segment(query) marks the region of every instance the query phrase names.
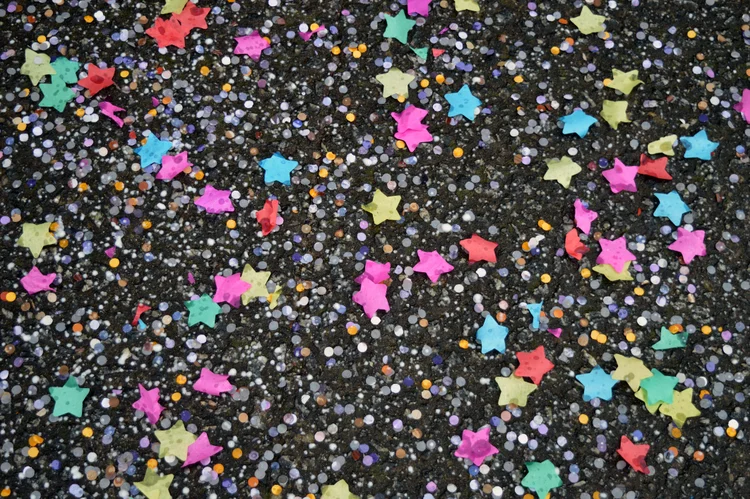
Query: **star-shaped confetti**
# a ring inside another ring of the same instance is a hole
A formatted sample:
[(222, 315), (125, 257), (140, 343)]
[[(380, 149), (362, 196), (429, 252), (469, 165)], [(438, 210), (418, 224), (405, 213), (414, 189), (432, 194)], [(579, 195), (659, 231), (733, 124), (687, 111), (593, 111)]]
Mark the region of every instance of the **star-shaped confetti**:
[(613, 266), (608, 264), (600, 264), (593, 267), (592, 270), (600, 274), (605, 276), (609, 281), (632, 281), (633, 278), (629, 271), (630, 261), (625, 262), (623, 269), (619, 272), (615, 270)]
[(183, 468), (207, 459), (223, 450), (223, 446), (216, 446), (211, 444), (209, 440), (206, 432), (202, 432), (193, 443), (188, 446), (187, 451), (187, 456), (182, 466)]
[(158, 430), (153, 433), (160, 442), (159, 457), (162, 458), (168, 455), (174, 456), (184, 462), (187, 458), (188, 447), (196, 440), (196, 436), (186, 430), (182, 420), (177, 420), (179, 421), (168, 430)]
[(454, 269), (437, 251), (433, 251), (429, 252), (421, 250), (417, 250), (419, 261), (412, 269), (416, 272), (425, 273), (433, 284), (437, 282), (442, 274), (450, 272)]
[(539, 385), (544, 375), (553, 369), (554, 364), (547, 359), (545, 355), (544, 346), (540, 345), (535, 349), (530, 352), (519, 352), (516, 354), (519, 362), (519, 364), (514, 373), (516, 376), (529, 378), (534, 384)]
[(322, 492), (321, 499), (361, 499), (350, 492), (348, 483), (345, 480), (341, 479), (333, 485), (324, 485), (321, 489)]
[(206, 368), (202, 368), (201, 370), (199, 379), (193, 384), (193, 389), (199, 392), (216, 396), (232, 390), (232, 384), (228, 381), (229, 375), (225, 375), (217, 374)]
[(547, 171), (544, 176), (544, 180), (555, 180), (562, 186), (569, 189), (572, 177), (576, 175), (582, 171), (581, 167), (568, 156), (564, 156), (560, 159), (555, 158), (546, 160), (547, 167)]
[(564, 124), (562, 133), (565, 135), (572, 134), (577, 134), (580, 138), (584, 138), (592, 125), (598, 121), (597, 119), (587, 114), (582, 109), (577, 109), (571, 114), (563, 117), (558, 120)]
[(407, 14), (412, 15), (416, 14), (418, 15), (427, 16), (429, 12), (429, 6), (432, 0), (408, 0), (407, 5)]
[(498, 244), (485, 239), (474, 233), (470, 238), (461, 240), (459, 243), (461, 247), (469, 253), (468, 259), (470, 263), (474, 263), (484, 261), (491, 263), (496, 263), (497, 261), (495, 250)]
[(707, 253), (704, 241), (706, 231), (700, 230), (689, 231), (681, 227), (677, 229), (677, 240), (668, 246), (670, 250), (681, 253), (684, 263), (689, 265), (696, 256), (706, 256)]
[(22, 224), (22, 233), (17, 242), (17, 246), (28, 248), (34, 258), (38, 258), (44, 246), (57, 244), (54, 236), (49, 230), (51, 223), (43, 223), (39, 224), (27, 223)]
[(665, 350), (679, 348), (684, 348), (687, 344), (688, 333), (686, 331), (681, 333), (672, 333), (669, 329), (662, 327), (660, 331), (660, 340), (653, 344), (652, 347), (655, 350)]
[(642, 380), (652, 377), (653, 373), (647, 368), (642, 360), (634, 357), (627, 357), (616, 353), (614, 356), (617, 363), (617, 369), (611, 373), (612, 380), (625, 381), (634, 392), (638, 391)]
[(261, 36), (257, 30), (255, 30), (249, 35), (245, 36), (235, 37), (237, 44), (234, 50), (234, 54), (241, 55), (247, 55), (254, 61), (259, 61), (261, 55), (264, 50), (270, 47), (269, 41), (265, 38)]
[(466, 11), (479, 12), (480, 9), (477, 0), (455, 0), (455, 9), (457, 12)]
[(365, 277), (361, 284), (360, 290), (353, 295), (353, 301), (362, 306), (368, 318), (374, 317), (379, 310), (388, 311), (391, 309), (387, 299), (387, 286), (384, 284), (375, 283)]
[(525, 462), (528, 472), (521, 482), (522, 485), (535, 491), (539, 499), (545, 499), (551, 490), (562, 486), (563, 482), (558, 475), (556, 468), (550, 460), (546, 460), (542, 462)]
[(537, 385), (527, 382), (521, 378), (512, 374), (508, 377), (496, 377), (495, 380), (501, 391), (500, 397), (497, 404), (502, 407), (511, 404), (521, 407), (526, 407), (528, 400), (528, 396), (537, 389)]
[(401, 196), (387, 196), (378, 189), (377, 189), (374, 194), (371, 202), (362, 206), (362, 209), (372, 215), (374, 224), (378, 225), (387, 220), (398, 221), (402, 218), (398, 208), (401, 200)]
[(115, 73), (115, 68), (106, 68), (108, 67), (100, 68), (93, 63), (89, 63), (87, 69), (87, 77), (79, 80), (78, 85), (88, 90), (92, 97), (104, 89), (114, 84), (113, 78)]
[(74, 376), (70, 376), (62, 387), (49, 387), (50, 397), (56, 402), (52, 414), (56, 417), (62, 416), (66, 414), (70, 414), (76, 417), (81, 417), (82, 415), (84, 401), (90, 391), (90, 388), (81, 388)]
[(637, 192), (637, 187), (635, 182), (635, 178), (639, 170), (639, 166), (627, 166), (617, 157), (614, 162), (614, 168), (603, 171), (603, 175), (609, 183), (611, 191), (616, 194), (622, 191)]
[(604, 238), (598, 239), (602, 250), (596, 261), (598, 263), (611, 265), (618, 272), (622, 272), (626, 262), (636, 260), (635, 255), (628, 251), (625, 236), (613, 240), (609, 240)]
[(210, 184), (206, 186), (203, 194), (195, 200), (195, 204), (205, 209), (206, 213), (217, 214), (236, 211), (231, 200), (231, 190), (220, 190), (215, 188)]
[(532, 318), (532, 323), (531, 327), (537, 329), (539, 328), (542, 309), (543, 305), (543, 301), (539, 303), (532, 303), (525, 305), (530, 314)]
[(140, 162), (142, 169), (153, 164), (157, 164), (161, 165), (163, 158), (172, 147), (172, 142), (167, 140), (162, 141), (152, 132), (147, 138), (145, 144), (139, 147), (134, 149), (134, 152), (140, 156)]
[(667, 157), (662, 157), (655, 159), (650, 158), (643, 153), (640, 157), (640, 163), (638, 169), (638, 174), (652, 177), (663, 180), (672, 180), (673, 177), (666, 171), (666, 167), (668, 161)]
[(675, 425), (681, 428), (689, 418), (700, 416), (700, 412), (692, 402), (693, 391), (691, 387), (681, 392), (674, 390), (673, 395), (672, 402), (661, 405), (659, 411), (663, 414), (671, 417)]
[(381, 283), (389, 279), (390, 279), (390, 271), (391, 267), (390, 263), (382, 263), (367, 259), (365, 263), (365, 269), (363, 274), (355, 278), (355, 282), (360, 283), (366, 278), (376, 283)]
[(157, 47), (162, 48), (173, 46), (180, 48), (185, 48), (185, 39), (187, 32), (176, 18), (173, 15), (170, 19), (166, 19), (159, 17), (155, 20), (154, 25), (144, 32), (157, 41)]
[(44, 274), (35, 266), (33, 266), (29, 273), (19, 280), (20, 282), (29, 295), (32, 295), (42, 291), (55, 291), (50, 286), (56, 277), (57, 273)]
[(36, 86), (45, 76), (56, 74), (56, 71), (50, 63), (50, 58), (47, 54), (39, 53), (29, 49), (25, 49), (25, 61), (20, 70), (21, 74), (29, 76), (32, 84)]
[(172, 474), (161, 476), (154, 470), (147, 466), (145, 475), (142, 481), (138, 482), (133, 482), (136, 488), (148, 499), (171, 499), (171, 495), (169, 489), (175, 475)]
[(58, 112), (62, 112), (65, 110), (67, 103), (75, 97), (75, 93), (66, 86), (62, 79), (55, 75), (53, 75), (49, 84), (40, 84), (39, 87), (43, 94), (43, 98), (39, 103), (39, 107), (54, 107)]
[(475, 118), (477, 108), (481, 105), (481, 101), (473, 95), (468, 85), (464, 84), (458, 92), (445, 94), (445, 98), (450, 105), (448, 116), (453, 117), (461, 115), (473, 122)]
[(679, 138), (680, 142), (686, 149), (684, 156), (685, 159), (697, 158), (703, 160), (712, 160), (712, 154), (718, 147), (720, 143), (710, 141), (705, 130), (701, 130), (693, 136), (684, 136)]
[(481, 343), (482, 349), (482, 353), (486, 354), (494, 350), (502, 354), (506, 351), (505, 339), (507, 338), (509, 332), (507, 327), (499, 325), (493, 316), (489, 314), (485, 317), (483, 325), (477, 330), (476, 335), (477, 340)]
[(176, 155), (164, 155), (161, 162), (162, 166), (157, 174), (155, 178), (161, 180), (166, 180), (171, 181), (179, 174), (183, 172), (188, 168), (192, 167), (194, 165), (188, 160), (188, 151), (184, 151)]
[(604, 100), (602, 110), (600, 114), (605, 121), (615, 130), (617, 130), (620, 123), (631, 123), (627, 116), (628, 101), (616, 101)]
[(654, 194), (660, 202), (654, 213), (654, 217), (667, 217), (674, 225), (678, 226), (681, 224), (683, 215), (691, 211), (687, 204), (682, 199), (677, 191), (675, 190), (668, 193), (656, 193)]
[(159, 399), (160, 391), (158, 387), (149, 390), (139, 383), (138, 388), (139, 388), (140, 398), (132, 404), (132, 407), (139, 411), (143, 412), (147, 417), (150, 423), (155, 425), (158, 421), (165, 408), (160, 404)]
[(675, 143), (678, 139), (677, 135), (669, 135), (660, 138), (655, 141), (649, 143), (647, 147), (648, 153), (652, 155), (659, 154), (663, 154), (667, 156), (674, 156), (674, 152), (673, 147)]
[(587, 205), (580, 199), (576, 199), (574, 203), (574, 217), (576, 225), (580, 230), (586, 234), (590, 233), (592, 222), (598, 218), (598, 213), (589, 209)]
[(277, 226), (277, 222), (279, 206), (279, 201), (276, 199), (269, 199), (264, 202), (264, 207), (256, 212), (256, 219), (261, 227), (261, 232), (263, 236), (269, 235)]
[(241, 295), (243, 305), (247, 305), (254, 298), (266, 297), (268, 295), (267, 284), (268, 279), (270, 278), (271, 272), (265, 271), (255, 271), (251, 265), (246, 264), (241, 275), (241, 279), (252, 286)]
[(415, 76), (407, 73), (403, 73), (400, 69), (393, 67), (386, 73), (375, 76), (378, 82), (383, 85), (382, 96), (386, 98), (392, 96), (408, 95), (409, 88), (408, 85), (415, 80)]
[(612, 389), (619, 381), (614, 379), (599, 366), (595, 366), (589, 373), (576, 375), (576, 379), (584, 385), (583, 400), (587, 402), (595, 398), (608, 401), (612, 399)]
[(747, 88), (743, 90), (741, 99), (738, 103), (733, 106), (733, 109), (741, 114), (749, 125), (750, 123), (750, 89)]
[(385, 15), (385, 18), (387, 26), (383, 34), (383, 38), (395, 38), (404, 44), (408, 44), (408, 32), (412, 29), (416, 22), (407, 18), (403, 9), (398, 11), (400, 12), (395, 16)]
[(658, 410), (661, 404), (660, 403), (652, 404), (648, 404), (647, 399), (646, 391), (641, 387), (635, 394), (635, 398), (643, 402), (644, 402), (646, 408), (650, 414), (655, 414)]
[(617, 450), (618, 454), (635, 470), (648, 475), (648, 466), (646, 463), (645, 458), (650, 448), (648, 444), (635, 445), (628, 437), (623, 435), (620, 442), (620, 446)]
[(58, 57), (50, 64), (55, 71), (57, 76), (66, 84), (75, 84), (78, 80), (78, 72), (80, 68), (80, 63), (71, 60), (65, 57)]
[(208, 28), (205, 18), (210, 11), (210, 7), (201, 8), (191, 3), (181, 12), (171, 17), (179, 22), (184, 32), (186, 33), (195, 28), (204, 29)]
[(634, 70), (627, 72), (625, 72), (612, 68), (613, 78), (609, 80), (605, 80), (605, 86), (619, 91), (628, 96), (636, 86), (641, 84), (644, 82), (638, 79), (638, 70)]
[(271, 157), (264, 159), (259, 162), (260, 167), (264, 170), (264, 182), (267, 184), (271, 184), (274, 182), (278, 182), (284, 185), (290, 185), (291, 181), (291, 172), (300, 164), (296, 161), (287, 159), (280, 153), (276, 152)]
[(210, 296), (204, 293), (199, 299), (186, 301), (184, 303), (187, 308), (189, 313), (188, 322), (188, 326), (192, 326), (199, 323), (202, 323), (209, 327), (213, 328), (215, 325), (215, 319), (217, 314), (221, 312), (221, 307), (212, 300)]
[(581, 33), (585, 35), (602, 32), (606, 28), (603, 24), (606, 20), (606, 16), (595, 15), (588, 7), (584, 5), (578, 17), (571, 17), (570, 21), (578, 28)]
[(489, 442), (490, 426), (486, 426), (475, 432), (464, 428), (462, 434), (462, 440), (458, 448), (454, 453), (456, 457), (468, 459), (476, 466), (480, 466), (488, 457), (498, 453), (500, 451)]
[(160, 12), (161, 15), (173, 13), (178, 13), (182, 12), (189, 0), (166, 0), (165, 4)]
[(651, 370), (653, 376), (645, 379), (641, 381), (641, 388), (645, 391), (647, 404), (654, 405), (662, 403), (670, 405), (673, 401), (673, 388), (677, 385), (678, 381), (677, 377), (665, 375), (655, 368)]
[(566, 253), (571, 257), (579, 261), (581, 260), (584, 255), (590, 251), (590, 248), (585, 245), (581, 240), (577, 229), (575, 227), (566, 233), (565, 246)]
[(220, 303), (224, 302), (228, 303), (235, 308), (239, 308), (241, 296), (251, 288), (251, 284), (241, 279), (243, 274), (235, 273), (227, 277), (219, 275), (214, 276), (216, 291), (212, 300), (216, 303)]

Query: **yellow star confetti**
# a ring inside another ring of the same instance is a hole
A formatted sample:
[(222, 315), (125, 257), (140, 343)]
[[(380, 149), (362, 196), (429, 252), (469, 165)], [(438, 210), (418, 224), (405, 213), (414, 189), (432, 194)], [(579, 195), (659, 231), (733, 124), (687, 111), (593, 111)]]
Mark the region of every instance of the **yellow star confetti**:
[(498, 401), (498, 406), (504, 406), (510, 404), (514, 404), (520, 407), (526, 406), (528, 401), (528, 396), (537, 389), (537, 385), (530, 383), (512, 374), (508, 377), (496, 377), (495, 380), (501, 391), (500, 397)]
[(672, 403), (668, 404), (662, 404), (659, 410), (661, 413), (671, 417), (675, 425), (681, 428), (685, 423), (688, 418), (700, 416), (700, 411), (693, 405), (692, 401), (693, 391), (691, 387), (681, 392), (674, 390)]
[(634, 70), (629, 72), (624, 72), (616, 69), (612, 69), (613, 78), (606, 83), (606, 87), (618, 90), (628, 96), (636, 86), (644, 82), (638, 79), (638, 70)]
[(576, 26), (582, 34), (586, 35), (599, 32), (604, 31), (605, 27), (602, 23), (606, 21), (606, 17), (593, 14), (591, 10), (587, 6), (583, 6), (581, 12), (578, 17), (573, 17), (570, 19)]
[(600, 114), (605, 121), (614, 129), (617, 130), (619, 123), (629, 123), (630, 121), (627, 116), (628, 101), (614, 101), (604, 100), (602, 110)]
[(22, 233), (17, 242), (18, 246), (28, 248), (31, 252), (34, 258), (38, 258), (44, 246), (56, 244), (56, 238), (49, 232), (50, 222), (38, 224), (24, 223), (22, 227)]
[(624, 266), (622, 271), (618, 273), (611, 265), (607, 264), (602, 264), (594, 266), (593, 269), (596, 272), (603, 275), (610, 281), (632, 281), (633, 279), (629, 271), (630, 262), (626, 262)]
[(402, 196), (387, 196), (378, 189), (374, 194), (373, 199), (370, 203), (362, 206), (363, 210), (369, 213), (373, 216), (373, 223), (377, 225), (387, 220), (398, 221), (401, 217), (398, 208)]

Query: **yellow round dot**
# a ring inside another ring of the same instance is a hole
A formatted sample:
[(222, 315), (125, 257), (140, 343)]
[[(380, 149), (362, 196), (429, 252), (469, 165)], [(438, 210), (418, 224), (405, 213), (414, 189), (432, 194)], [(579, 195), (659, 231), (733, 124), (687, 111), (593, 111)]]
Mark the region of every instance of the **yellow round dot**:
[(731, 438), (732, 438), (736, 437), (737, 433), (737, 432), (734, 428), (728, 427), (726, 430), (726, 434)]
[(355, 59), (361, 58), (362, 53), (360, 51), (356, 50), (355, 50), (351, 52), (353, 53), (352, 54)]
[(598, 330), (593, 330), (590, 334), (591, 338), (596, 341), (597, 340), (598, 340), (600, 333)]
[(589, 420), (589, 417), (585, 414), (580, 414), (578, 420), (580, 424), (584, 425), (588, 424)]
[(357, 48), (359, 52), (364, 53), (367, 51), (367, 45), (363, 43), (364, 44), (359, 44)]
[(459, 342), (459, 347), (463, 349), (467, 349), (469, 346), (469, 342), (465, 339), (461, 339)]
[(231, 229), (235, 229), (237, 225), (236, 221), (232, 219), (228, 219), (226, 223), (227, 228)]
[(156, 459), (152, 458), (147, 461), (147, 467), (151, 469), (156, 469), (157, 465), (158, 467), (158, 462)]
[(561, 52), (560, 51), (559, 47), (555, 46), (550, 49), (550, 50), (553, 55), (557, 55)]
[(352, 113), (347, 113), (346, 116), (347, 121), (352, 122), (354, 122), (356, 118), (356, 116)]
[(397, 140), (396, 143), (397, 150), (398, 149), (403, 149), (406, 147), (406, 143), (405, 142), (401, 140)]
[(458, 147), (453, 150), (453, 156), (456, 158), (460, 158), (463, 156), (464, 152), (462, 148)]
[(643, 296), (645, 292), (645, 290), (644, 289), (640, 287), (636, 287), (634, 290), (634, 293), (638, 296)]
[(282, 492), (282, 488), (279, 484), (272, 486), (271, 491), (272, 494), (275, 495), (280, 495)]
[(39, 37), (38, 35), (37, 42), (39, 43), (43, 43), (47, 41), (46, 36), (42, 35), (40, 35)]
[(84, 18), (84, 19), (86, 23), (90, 23), (93, 22), (94, 19), (93, 16), (87, 15)]
[(39, 454), (39, 449), (36, 447), (31, 447), (28, 451), (28, 456), (32, 458), (36, 458)]
[(313, 32), (317, 31), (319, 29), (319, 25), (316, 23), (312, 23), (310, 26), (310, 30)]
[(332, 161), (333, 160), (336, 158), (336, 154), (330, 151), (326, 153), (326, 157), (327, 159)]
[(15, 301), (17, 296), (16, 293), (11, 291), (6, 294), (6, 299), (8, 302), (12, 302)]
[(580, 273), (583, 278), (588, 278), (591, 276), (591, 272), (590, 269), (586, 268), (585, 268), (581, 270)]
[(297, 292), (303, 292), (304, 290), (305, 289), (303, 284), (302, 283), (298, 283), (295, 288)]
[(232, 87), (229, 83), (225, 83), (222, 87), (222, 90), (226, 92), (229, 92), (232, 88)]
[(426, 390), (430, 389), (432, 385), (432, 383), (430, 380), (426, 379), (423, 379), (421, 383), (422, 388)]
[(604, 334), (600, 334), (597, 339), (598, 343), (602, 344), (606, 343), (607, 339), (607, 336)]
[(338, 55), (342, 52), (341, 51), (340, 47), (336, 46), (334, 47), (333, 47), (331, 51), (333, 55)]
[(425, 88), (429, 86), (429, 80), (427, 79), (422, 79), (420, 82), (420, 86), (423, 88)]
[(524, 80), (522, 76), (520, 75), (516, 75), (518, 76), (514, 77), (514, 82), (518, 83), (522, 83)]
[(319, 172), (319, 176), (322, 178), (327, 178), (329, 173), (327, 168), (321, 168)]
[(181, 394), (178, 392), (173, 392), (171, 396), (171, 400), (175, 402), (179, 401), (181, 398)]
[(701, 332), (705, 335), (707, 335), (711, 333), (712, 332), (712, 328), (710, 326), (706, 325), (704, 325), (703, 327), (702, 325)]
[(687, 32), (687, 36), (689, 39), (693, 39), (696, 38), (697, 34), (694, 30), (693, 31), (692, 29)]
[(82, 435), (87, 438), (91, 438), (93, 435), (93, 429), (90, 427), (85, 427), (82, 431)]
[(206, 76), (210, 73), (210, 68), (206, 66), (202, 66), (200, 69), (200, 71), (201, 75)]
[(636, 339), (636, 335), (632, 332), (630, 332), (626, 334), (626, 338), (628, 342), (634, 342)]
[(242, 455), (243, 454), (241, 449), (237, 448), (235, 448), (232, 452), (232, 457), (235, 459), (239, 459)]
[(109, 266), (112, 268), (117, 268), (120, 264), (120, 262), (118, 258), (111, 258), (109, 262)]
[(546, 284), (550, 282), (551, 280), (551, 276), (548, 274), (543, 274), (541, 277), (541, 281)]
[(438, 74), (435, 79), (438, 84), (442, 84), (445, 82), (445, 78), (444, 75), (440, 74)]
[(141, 225), (142, 225), (143, 229), (149, 230), (152, 226), (152, 224), (150, 221), (146, 220), (144, 220)]
[(17, 129), (20, 131), (25, 131), (27, 127), (27, 124), (22, 122), (17, 125)]
[(127, 78), (129, 75), (130, 74), (128, 70), (122, 70), (120, 73), (120, 77), (123, 78)]
[(181, 374), (177, 376), (176, 379), (177, 384), (182, 385), (186, 384), (187, 380), (186, 376), (185, 376)]
[(358, 332), (359, 331), (357, 327), (352, 325), (347, 328), (347, 333), (352, 336), (357, 334)]

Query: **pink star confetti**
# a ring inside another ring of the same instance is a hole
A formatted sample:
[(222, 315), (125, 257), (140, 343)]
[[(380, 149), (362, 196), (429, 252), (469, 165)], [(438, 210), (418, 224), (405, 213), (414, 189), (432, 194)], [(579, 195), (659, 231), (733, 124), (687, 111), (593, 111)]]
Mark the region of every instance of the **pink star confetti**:
[(739, 112), (744, 118), (746, 122), (750, 124), (750, 89), (743, 89), (741, 100), (733, 107), (734, 110)]
[(107, 101), (99, 102), (99, 109), (100, 113), (108, 117), (116, 123), (121, 129), (124, 123), (124, 121), (114, 114), (126, 110), (113, 104)]
[(407, 13), (410, 15), (417, 14), (423, 16), (427, 16), (429, 12), (429, 6), (432, 0), (408, 0), (407, 7)]
[(390, 278), (390, 263), (381, 263), (368, 259), (365, 263), (365, 270), (363, 274), (355, 278), (355, 282), (359, 284), (366, 278), (375, 283), (381, 283)]
[(574, 204), (575, 212), (575, 221), (578, 228), (587, 235), (590, 233), (592, 222), (598, 218), (598, 213), (585, 207), (583, 202), (577, 198)]
[(637, 192), (637, 187), (635, 182), (635, 178), (638, 173), (639, 166), (627, 166), (618, 158), (616, 158), (614, 164), (614, 168), (604, 171), (603, 176), (608, 180), (612, 192), (616, 194), (622, 191)]
[(456, 457), (469, 459), (475, 466), (479, 466), (484, 462), (486, 458), (499, 452), (497, 448), (492, 445), (489, 441), (490, 426), (485, 426), (475, 433), (467, 429), (463, 430), (461, 443), (454, 454)]
[(391, 116), (397, 121), (397, 131), (394, 136), (398, 139), (404, 141), (412, 153), (420, 143), (432, 142), (433, 136), (429, 133), (427, 125), (422, 124), (421, 120), (425, 118), (428, 112), (413, 105), (409, 105), (400, 113), (391, 112)]
[(207, 459), (223, 450), (223, 446), (215, 446), (210, 443), (207, 435), (204, 431), (187, 449), (187, 458), (182, 466), (183, 468), (193, 464)]
[(193, 390), (215, 396), (232, 390), (232, 384), (228, 381), (229, 375), (223, 375), (217, 374), (206, 368), (202, 368), (199, 379), (193, 384)]
[(378, 310), (390, 311), (390, 307), (386, 296), (387, 286), (383, 284), (379, 284), (375, 283), (366, 277), (362, 282), (360, 290), (353, 295), (353, 301), (362, 306), (367, 317), (371, 318), (376, 315)]
[(194, 166), (188, 159), (188, 151), (184, 151), (174, 156), (168, 155), (162, 156), (162, 165), (155, 178), (161, 180), (166, 180), (171, 181), (179, 174), (183, 172), (186, 168)]
[(241, 301), (241, 295), (252, 287), (251, 283), (246, 282), (241, 279), (241, 273), (236, 273), (224, 278), (221, 274), (214, 277), (216, 287), (216, 291), (213, 297), (213, 302), (218, 303), (226, 302), (235, 308), (239, 308)]
[(259, 61), (262, 51), (271, 46), (270, 43), (262, 37), (260, 35), (256, 29), (249, 35), (235, 38), (237, 45), (234, 50), (234, 54), (242, 54), (247, 55), (254, 61)]
[(235, 209), (230, 198), (231, 191), (227, 190), (216, 190), (212, 185), (207, 185), (202, 196), (199, 197), (195, 202), (196, 205), (204, 208), (207, 213), (216, 214), (227, 212), (234, 212)]
[(636, 257), (627, 248), (627, 243), (625, 237), (621, 236), (620, 238), (613, 240), (609, 240), (602, 238), (599, 241), (602, 251), (595, 262), (598, 264), (610, 264), (618, 273), (623, 271), (627, 261), (635, 261)]
[(696, 256), (707, 256), (706, 247), (704, 243), (705, 231), (701, 230), (689, 231), (683, 228), (677, 228), (677, 240), (668, 246), (670, 250), (681, 253), (684, 263), (689, 265)]
[(418, 264), (413, 267), (414, 271), (427, 274), (428, 278), (434, 283), (439, 279), (440, 275), (451, 271), (455, 268), (444, 260), (445, 259), (436, 251), (428, 252), (420, 250), (416, 250), (420, 261)]
[(140, 382), (138, 386), (140, 394), (140, 398), (132, 404), (132, 407), (144, 413), (151, 424), (156, 424), (158, 421), (162, 412), (165, 408), (159, 404), (159, 387), (147, 390)]
[(29, 294), (32, 295), (42, 291), (55, 291), (50, 286), (56, 277), (56, 273), (44, 274), (35, 266), (33, 266), (29, 273), (20, 279), (20, 283)]

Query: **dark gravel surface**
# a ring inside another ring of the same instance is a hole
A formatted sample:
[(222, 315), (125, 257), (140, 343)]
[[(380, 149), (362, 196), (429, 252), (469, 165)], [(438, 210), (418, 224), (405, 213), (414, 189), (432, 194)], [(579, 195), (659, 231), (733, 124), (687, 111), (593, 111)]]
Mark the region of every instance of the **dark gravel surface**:
[[(4, 350), (0, 370), (0, 497), (137, 497), (147, 467), (172, 475), (171, 497), (339, 497), (320, 490), (343, 479), (358, 498), (525, 497), (526, 462), (552, 461), (562, 481), (552, 498), (750, 498), (748, 439), (750, 254), (748, 155), (750, 125), (734, 107), (750, 83), (748, 4), (740, 0), (585, 2), (606, 19), (606, 32), (584, 35), (569, 21), (580, 13), (582, 1), (479, 1), (480, 12), (456, 11), (453, 0), (433, 3), (408, 34), (410, 47), (430, 49), (426, 61), (395, 39), (384, 39), (385, 17), (407, 7), (385, 2), (240, 1), (208, 3), (207, 29), (192, 29), (183, 48), (160, 48), (145, 32), (159, 16), (161, 2), (0, 2), (2, 105), (0, 111), (0, 333)], [(676, 391), (693, 388), (692, 404), (701, 412), (680, 427), (665, 413), (651, 414), (623, 380), (614, 387), (611, 400), (582, 400), (584, 386), (574, 377), (600, 365), (608, 374), (618, 369), (614, 354), (629, 356), (678, 380)], [(93, 96), (78, 84), (68, 85), (77, 96), (62, 111), (39, 105), (44, 93), (21, 72), (26, 50), (77, 61), (81, 80), (89, 62), (115, 69), (114, 84)], [(668, 159), (669, 181), (638, 174), (636, 192), (613, 193), (603, 174), (617, 159), (636, 166), (649, 143), (668, 135), (692, 137), (702, 129), (719, 145), (710, 160), (686, 159), (682, 143)], [(270, 273), (267, 294), (235, 309), (223, 302), (215, 326), (188, 325), (186, 301), (216, 292), (215, 277), (241, 273), (246, 265)], [(519, 364), (515, 354), (541, 346), (554, 364), (523, 407), (499, 405), (496, 377), (508, 377)], [(705, 231), (706, 254), (687, 263), (669, 247), (677, 231), (667, 218), (654, 217), (658, 194), (676, 190), (689, 208), (680, 227)], [(188, 431), (224, 448), (209, 461), (182, 468), (176, 457), (160, 458), (156, 430), (166, 430), (182, 419)], [(387, 291), (390, 310), (370, 319), (352, 299), (366, 260), (392, 264)], [(187, 150), (193, 171), (168, 181), (154, 179), (159, 165), (143, 165), (135, 151), (150, 133), (172, 143), (170, 156)], [(610, 281), (594, 270), (602, 239), (623, 237), (633, 255), (630, 281)], [(406, 102), (424, 109), (432, 140), (412, 152), (396, 143), (393, 113), (403, 111)], [(465, 428), (474, 431), (491, 424), (490, 441), (499, 451), (478, 467), (454, 455)], [(579, 262), (565, 254), (565, 235), (575, 227), (573, 202), (578, 198), (599, 214), (589, 234), (578, 233), (590, 250)], [(70, 375), (89, 390), (80, 415), (54, 416), (49, 387), (62, 387)], [(505, 353), (483, 353), (475, 335), (488, 313), (508, 328)], [(360, 207), (370, 202), (376, 189), (400, 198), (401, 220), (378, 224)], [(476, 119), (449, 118), (446, 96), (465, 84), (482, 103)], [(266, 183), (259, 162), (277, 152), (299, 163), (288, 185)], [(416, 75), (407, 97), (383, 98), (377, 77), (391, 66)], [(36, 257), (18, 241), (25, 224), (49, 223), (56, 240)], [(455, 268), (434, 283), (415, 270), (417, 250), (436, 251)], [(235, 212), (211, 215), (194, 204), (207, 185), (230, 191)], [(583, 168), (567, 188), (544, 178), (547, 160), (568, 155)], [(459, 243), (475, 234), (496, 243), (497, 263), (470, 263)], [(646, 474), (637, 472), (617, 454), (621, 436), (649, 446)], [(160, 389), (161, 416), (155, 425), (134, 409), (139, 385)], [(229, 376), (233, 389), (217, 397), (192, 389), (204, 368)], [(258, 61), (234, 53), (236, 38), (257, 30), (271, 42)], [(584, 137), (563, 134), (558, 120), (580, 108), (598, 120)], [(627, 100), (630, 121), (613, 130), (599, 114), (604, 100)], [(604, 85), (614, 70), (637, 71), (643, 83), (626, 96)], [(255, 215), (269, 197), (279, 200), (279, 227), (263, 237)], [(20, 281), (33, 267), (56, 276), (51, 290), (30, 295)], [(687, 347), (661, 351), (652, 349), (662, 327), (688, 332)], [(97, 109), (104, 100), (122, 108), (122, 129)], [(532, 328), (527, 304), (544, 302), (540, 328)], [(307, 42), (298, 34), (302, 23), (326, 26)], [(131, 326), (138, 304), (151, 307)]]

